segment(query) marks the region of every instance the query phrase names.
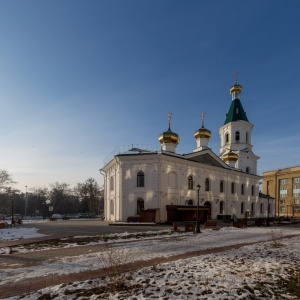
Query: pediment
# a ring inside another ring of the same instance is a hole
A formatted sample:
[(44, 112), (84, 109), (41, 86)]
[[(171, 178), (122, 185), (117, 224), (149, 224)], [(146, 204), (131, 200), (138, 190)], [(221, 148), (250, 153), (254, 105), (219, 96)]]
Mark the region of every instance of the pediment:
[(228, 165), (224, 162), (215, 154), (212, 151), (208, 150), (204, 150), (206, 151), (202, 151), (195, 153), (187, 155), (186, 159), (193, 161), (198, 162), (202, 164), (211, 165), (211, 166), (220, 167), (224, 168), (225, 166), (227, 169)]

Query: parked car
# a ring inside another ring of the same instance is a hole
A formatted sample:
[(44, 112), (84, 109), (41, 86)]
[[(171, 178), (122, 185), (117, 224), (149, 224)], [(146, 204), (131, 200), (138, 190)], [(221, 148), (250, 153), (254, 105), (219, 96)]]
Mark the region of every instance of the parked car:
[(61, 219), (64, 217), (60, 214), (54, 214), (53, 213), (52, 218), (57, 219)]
[(89, 218), (89, 214), (87, 213), (79, 213), (79, 218)]

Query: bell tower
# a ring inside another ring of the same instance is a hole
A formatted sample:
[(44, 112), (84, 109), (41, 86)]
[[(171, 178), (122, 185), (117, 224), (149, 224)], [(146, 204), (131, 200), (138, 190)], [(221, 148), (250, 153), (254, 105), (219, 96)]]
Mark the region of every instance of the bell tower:
[(230, 163), (231, 166), (241, 170), (241, 171), (252, 174), (257, 174), (257, 162), (259, 157), (254, 154), (252, 150), (253, 147), (251, 143), (251, 139), (252, 129), (254, 125), (249, 122), (240, 100), (240, 96), (242, 92), (243, 88), (237, 81), (238, 73), (235, 73), (235, 83), (230, 89), (230, 93), (232, 97), (231, 105), (225, 119), (224, 125), (220, 127), (219, 132), (221, 140), (220, 155), (221, 160), (222, 159), (228, 164), (228, 156), (229, 152), (233, 153), (235, 153), (238, 157), (234, 164)]

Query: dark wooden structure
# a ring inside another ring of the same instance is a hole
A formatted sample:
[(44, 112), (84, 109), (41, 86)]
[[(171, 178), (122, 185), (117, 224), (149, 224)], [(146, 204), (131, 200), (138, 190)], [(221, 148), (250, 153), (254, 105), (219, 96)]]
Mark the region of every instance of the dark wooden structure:
[[(167, 214), (167, 222), (173, 222), (196, 221), (197, 211), (197, 206), (193, 205), (168, 205), (166, 206)], [(199, 219), (204, 222), (210, 219), (211, 211), (211, 207), (205, 206), (199, 206)]]

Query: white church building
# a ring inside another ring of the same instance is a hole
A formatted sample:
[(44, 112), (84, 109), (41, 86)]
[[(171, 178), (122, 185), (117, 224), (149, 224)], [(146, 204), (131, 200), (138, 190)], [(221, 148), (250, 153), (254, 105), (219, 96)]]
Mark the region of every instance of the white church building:
[[(132, 220), (161, 222), (188, 221), (196, 220), (197, 212), (201, 220), (251, 217), (255, 218), (266, 217), (268, 206), (266, 199), (259, 191), (259, 181), (261, 177), (257, 175), (257, 162), (259, 158), (252, 151), (251, 137), (253, 125), (249, 122), (240, 100), (242, 88), (236, 81), (230, 90), (232, 101), (223, 126), (220, 127), (219, 132), (221, 141), (219, 155), (216, 154), (207, 146), (212, 133), (204, 127), (204, 114), (201, 115), (202, 127), (194, 132), (196, 147), (190, 154), (182, 154), (176, 153), (176, 148), (179, 142), (179, 136), (170, 129), (171, 114), (168, 115), (168, 130), (159, 135), (161, 150), (156, 151), (134, 148), (114, 156), (100, 171), (104, 178), (104, 187), (105, 191), (104, 200), (104, 216), (106, 220), (115, 221), (128, 221)], [(269, 213), (271, 218), (273, 209), (269, 206)]]

